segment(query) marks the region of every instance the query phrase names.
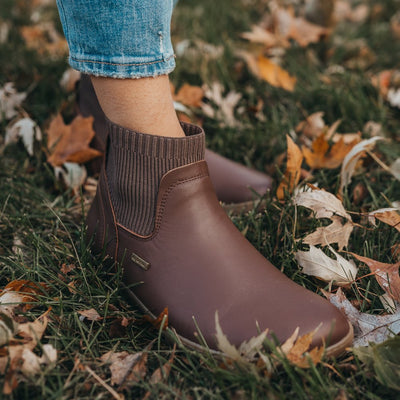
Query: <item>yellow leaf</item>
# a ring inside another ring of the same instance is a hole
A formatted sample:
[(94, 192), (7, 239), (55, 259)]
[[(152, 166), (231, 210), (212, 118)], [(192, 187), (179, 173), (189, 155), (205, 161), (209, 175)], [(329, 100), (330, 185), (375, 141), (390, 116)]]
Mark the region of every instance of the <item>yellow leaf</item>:
[(293, 91), (296, 83), (296, 78), (291, 76), (288, 72), (267, 58), (260, 55), (257, 60), (258, 71), (258, 76), (273, 86), (282, 88), (288, 91)]
[(350, 151), (360, 140), (357, 138), (349, 143), (345, 143), (344, 138), (340, 137), (338, 141), (331, 146), (329, 144), (324, 134), (320, 134), (312, 143), (312, 148), (310, 149), (303, 146), (302, 151), (305, 159), (307, 163), (311, 168), (316, 169), (324, 168), (329, 169), (333, 169), (339, 167), (342, 163), (345, 157)]
[(291, 194), (298, 183), (300, 178), (300, 174), (303, 157), (302, 153), (298, 146), (294, 143), (292, 139), (287, 134), (287, 144), (288, 148), (287, 153), (287, 166), (286, 171), (284, 177), (277, 190), (277, 197), (280, 201), (284, 199), (285, 191)]

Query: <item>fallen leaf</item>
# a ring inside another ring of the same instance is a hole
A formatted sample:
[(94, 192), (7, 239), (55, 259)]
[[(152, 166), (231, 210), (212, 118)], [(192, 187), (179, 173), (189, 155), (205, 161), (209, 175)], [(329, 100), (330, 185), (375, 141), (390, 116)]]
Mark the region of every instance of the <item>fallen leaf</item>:
[(343, 161), (345, 157), (359, 140), (346, 144), (342, 138), (331, 146), (323, 133), (312, 142), (312, 148), (309, 149), (303, 145), (302, 150), (305, 160), (310, 167), (314, 169), (322, 169), (320, 168), (333, 169), (339, 167)]
[(323, 356), (325, 350), (324, 346), (314, 348), (309, 351), (315, 331), (306, 334), (298, 338), (299, 328), (296, 329), (290, 338), (287, 339), (283, 345), (278, 348), (278, 352), (279, 351), (286, 356), (290, 363), (304, 369), (310, 368), (313, 365), (317, 365), (321, 360)]
[(317, 137), (323, 133), (326, 127), (323, 117), (325, 112), (315, 112), (307, 117), (306, 120), (302, 121), (296, 126), (295, 131), (303, 134), (309, 138), (313, 139)]
[(348, 246), (349, 239), (352, 232), (354, 228), (353, 224), (347, 221), (343, 225), (342, 218), (333, 216), (331, 219), (333, 221), (330, 225), (322, 227), (318, 227), (315, 232), (309, 234), (303, 239), (303, 243), (311, 245), (323, 245), (337, 243), (338, 245), (339, 251)]
[(68, 68), (63, 74), (61, 79), (60, 80), (60, 85), (66, 92), (70, 92), (74, 91), (77, 83), (80, 79), (81, 75), (80, 71), (78, 71), (72, 68)]
[[(354, 227), (351, 217), (346, 211), (338, 198), (332, 194), (323, 190), (318, 189), (299, 193), (293, 200), (294, 204), (306, 207), (314, 211), (316, 218), (329, 218), (333, 222), (327, 226), (317, 228), (316, 231), (306, 236), (303, 240), (304, 243), (312, 245), (320, 244), (325, 246), (326, 244), (338, 243), (339, 251), (348, 246), (349, 239)], [(344, 218), (345, 223), (341, 223)]]
[(175, 96), (173, 97), (174, 101), (179, 102), (187, 106), (197, 107), (201, 107), (202, 99), (204, 95), (204, 91), (201, 87), (189, 85), (190, 84), (185, 83), (179, 90)]
[(379, 298), (383, 306), (385, 311), (390, 314), (394, 314), (396, 312), (397, 306), (393, 299), (386, 293), (382, 294), (384, 295), (379, 296)]
[(387, 99), (389, 103), (392, 107), (395, 107), (400, 108), (400, 89), (392, 88), (391, 87), (388, 91), (387, 95)]
[(336, 260), (329, 257), (321, 250), (310, 244), (310, 251), (298, 251), (294, 254), (296, 260), (302, 268), (302, 272), (308, 275), (314, 276), (324, 281), (333, 283), (338, 286), (346, 286), (353, 282), (357, 274), (358, 269), (353, 262), (345, 259), (337, 253), (334, 249), (329, 246), (330, 251), (334, 254)]
[(41, 22), (43, 23), (31, 26), (25, 26), (20, 28), (20, 32), (26, 43), (27, 47), (36, 51), (41, 55), (49, 56), (52, 58), (58, 58), (64, 56), (68, 51), (68, 46), (64, 36), (59, 33), (52, 22)]
[(313, 189), (313, 190), (301, 193), (294, 199), (294, 203), (308, 208), (314, 211), (316, 218), (330, 218), (334, 216), (339, 216), (350, 221), (351, 221), (351, 217), (346, 211), (341, 201), (337, 197), (330, 193), (323, 190)]
[[(111, 374), (111, 385), (120, 385), (124, 383), (124, 381), (132, 380), (137, 381), (145, 376), (147, 369), (146, 365), (147, 357), (147, 353), (143, 352), (133, 353), (129, 353), (126, 351), (116, 353), (109, 351), (101, 356), (101, 360), (106, 363), (111, 365), (109, 366)], [(139, 365), (141, 362), (141, 368), (135, 368), (135, 366)]]
[(152, 317), (148, 315), (144, 315), (143, 318), (147, 321), (151, 323), (155, 328), (159, 330), (160, 329), (164, 330), (168, 328), (168, 308), (166, 307), (159, 315), (157, 318), (152, 318)]
[(382, 384), (400, 392), (400, 337), (396, 336), (396, 337), (391, 338), (380, 344), (371, 344), (366, 347), (360, 347), (353, 350), (357, 357), (368, 366), (374, 368), (376, 379)]
[(293, 91), (296, 83), (296, 78), (291, 76), (289, 73), (273, 62), (269, 59), (260, 55), (257, 59), (256, 64), (258, 68), (258, 77), (266, 81), (271, 85), (277, 87), (282, 88), (288, 91)]
[(13, 82), (7, 82), (4, 86), (0, 88), (0, 123), (4, 119), (9, 120), (17, 115), (22, 102), (25, 100), (26, 96), (25, 92), (18, 93), (15, 88)]
[(22, 357), (23, 362), (21, 368), (21, 372), (26, 376), (33, 376), (39, 374), (41, 371), (41, 365), (49, 365), (54, 364), (57, 360), (57, 350), (50, 344), (44, 344), (42, 347), (42, 351), (43, 353), (41, 357), (39, 357), (34, 353), (30, 349), (24, 348), (22, 353)]
[(286, 40), (282, 39), (277, 35), (272, 33), (266, 29), (262, 27), (257, 25), (253, 25), (251, 31), (242, 33), (240, 36), (254, 43), (259, 43), (263, 44), (267, 48), (279, 46), (284, 45), (282, 46), (286, 46), (289, 44)]
[(71, 124), (65, 125), (62, 117), (59, 113), (51, 122), (47, 131), (48, 137), (47, 145), (49, 150), (49, 154), (47, 161), (54, 167), (59, 167), (67, 162), (74, 163), (84, 163), (102, 155), (99, 151), (89, 147), (89, 145), (95, 134), (93, 127), (93, 117), (89, 117), (85, 118), (79, 115), (75, 117)]
[(36, 299), (38, 295), (44, 295), (44, 288), (33, 282), (28, 280), (14, 280), (7, 284), (0, 294), (0, 312), (10, 315), (12, 315), (15, 308), (22, 305), (23, 312), (30, 309), (35, 305), (28, 303), (33, 303)]
[(99, 321), (103, 319), (98, 313), (96, 310), (92, 308), (93, 309), (82, 310), (78, 311), (79, 314), (90, 321)]
[(285, 191), (291, 194), (294, 190), (298, 183), (300, 179), (301, 171), (301, 165), (303, 160), (303, 156), (301, 151), (297, 145), (292, 140), (289, 135), (286, 136), (288, 149), (287, 150), (287, 156), (286, 171), (284, 176), (277, 190), (277, 197), (279, 200), (283, 200), (285, 196)]
[(284, 9), (285, 8), (276, 7), (273, 11), (272, 22), (275, 34), (287, 39), (294, 39), (301, 47), (305, 47), (312, 43), (320, 42), (321, 38), (329, 34), (329, 30), (326, 28), (309, 22), (305, 19), (301, 17), (296, 17), (292, 8)]
[(216, 111), (210, 104), (202, 103), (201, 107), (204, 114), (210, 118), (216, 119), (220, 121), (220, 125), (223, 126), (235, 127), (240, 126), (240, 121), (237, 121), (235, 117), (235, 110), (243, 95), (234, 91), (230, 91), (225, 97), (223, 94), (224, 88), (220, 82), (214, 82), (211, 86), (205, 85), (203, 87), (205, 97), (213, 102), (217, 107)]
[(31, 119), (26, 117), (18, 120), (6, 128), (5, 146), (11, 143), (16, 143), (20, 137), (25, 148), (30, 156), (33, 156), (33, 149), (35, 140), (39, 142), (42, 138), (42, 134), (40, 129), (35, 122)]
[(375, 315), (359, 312), (346, 297), (341, 289), (339, 288), (336, 294), (330, 293), (324, 291), (324, 295), (329, 299), (331, 303), (344, 312), (347, 317), (354, 327), (355, 339), (354, 337), (353, 347), (368, 346), (371, 342), (376, 343), (381, 343), (400, 332), (400, 307), (395, 314), (389, 315)]
[(256, 355), (259, 354), (263, 347), (263, 344), (268, 334), (268, 330), (263, 331), (262, 333), (257, 336), (250, 339), (240, 344), (239, 348), (237, 348), (229, 342), (228, 338), (223, 332), (219, 320), (219, 316), (217, 311), (215, 315), (216, 334), (217, 346), (220, 351), (226, 356), (233, 361), (244, 363), (254, 361)]
[(334, 17), (336, 21), (347, 21), (355, 23), (363, 23), (368, 18), (370, 11), (370, 7), (365, 4), (360, 4), (353, 8), (349, 2), (345, 0), (337, 0), (335, 3)]
[(381, 210), (377, 210), (371, 213), (369, 213), (369, 217), (373, 217), (387, 224), (396, 229), (400, 232), (400, 215), (397, 211), (397, 209), (389, 209), (387, 210), (383, 209)]
[[(17, 330), (18, 325), (9, 315), (4, 313), (0, 313), (0, 347), (3, 346), (8, 343), (12, 339), (15, 334)], [(0, 373), (4, 373), (1, 368), (0, 366)]]
[(369, 258), (357, 255), (358, 254), (350, 253), (356, 258), (363, 263), (367, 264), (371, 271), (375, 276), (379, 284), (384, 291), (394, 300), (400, 303), (400, 279), (399, 272), (400, 262), (394, 264), (390, 264), (379, 262)]
[(156, 384), (163, 381), (167, 381), (168, 378), (172, 367), (175, 356), (176, 345), (175, 344), (171, 355), (171, 356), (167, 362), (163, 365), (154, 371), (149, 381), (150, 384)]
[(81, 186), (86, 182), (87, 174), (86, 168), (78, 164), (69, 162), (65, 162), (61, 167), (58, 166), (54, 167), (54, 171), (56, 178), (64, 183), (66, 187), (70, 188), (76, 193)]
[(75, 269), (75, 265), (73, 264), (67, 264), (63, 263), (60, 269), (61, 272), (66, 275), (67, 274)]
[(364, 140), (354, 146), (350, 151), (345, 157), (343, 161), (341, 170), (340, 179), (340, 183), (339, 194), (342, 195), (343, 193), (343, 189), (350, 183), (355, 171), (356, 166), (359, 160), (365, 156), (365, 152), (370, 150), (374, 147), (376, 142), (385, 138), (377, 136), (372, 138)]

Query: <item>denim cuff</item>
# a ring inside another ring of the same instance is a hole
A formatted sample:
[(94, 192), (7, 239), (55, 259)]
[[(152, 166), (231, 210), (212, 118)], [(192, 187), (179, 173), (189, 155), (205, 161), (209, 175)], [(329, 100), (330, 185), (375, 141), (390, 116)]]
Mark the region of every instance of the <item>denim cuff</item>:
[(175, 66), (175, 55), (173, 54), (165, 59), (143, 62), (125, 62), (121, 63), (115, 62), (75, 58), (71, 53), (68, 60), (71, 67), (84, 73), (96, 76), (100, 76), (116, 78), (134, 78), (153, 77), (168, 74), (174, 70)]
[(117, 1), (103, 0), (56, 0), (64, 32), (69, 48), (69, 62), (72, 67), (80, 71), (91, 75), (121, 78), (133, 78), (152, 77), (169, 73), (175, 68), (175, 57), (171, 42), (170, 31), (171, 18), (175, 0), (121, 0)]

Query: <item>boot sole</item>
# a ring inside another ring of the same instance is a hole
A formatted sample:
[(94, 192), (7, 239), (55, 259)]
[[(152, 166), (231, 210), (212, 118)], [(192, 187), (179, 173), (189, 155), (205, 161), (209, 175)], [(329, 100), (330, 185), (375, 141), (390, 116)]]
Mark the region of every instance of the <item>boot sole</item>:
[[(165, 332), (168, 338), (174, 342), (178, 339), (178, 341), (190, 348), (198, 351), (202, 353), (206, 352), (211, 354), (221, 359), (224, 357), (224, 353), (216, 350), (210, 349), (206, 344), (202, 345), (184, 337), (178, 334), (173, 327), (168, 327)], [(329, 358), (333, 357), (337, 357), (345, 352), (347, 348), (351, 347), (354, 337), (354, 332), (353, 327), (349, 321), (348, 322), (349, 331), (346, 336), (345, 336), (338, 342), (330, 346), (325, 349), (325, 356)], [(154, 314), (147, 309), (147, 308), (128, 287), (124, 287), (128, 294), (144, 313), (154, 319), (158, 318)]]

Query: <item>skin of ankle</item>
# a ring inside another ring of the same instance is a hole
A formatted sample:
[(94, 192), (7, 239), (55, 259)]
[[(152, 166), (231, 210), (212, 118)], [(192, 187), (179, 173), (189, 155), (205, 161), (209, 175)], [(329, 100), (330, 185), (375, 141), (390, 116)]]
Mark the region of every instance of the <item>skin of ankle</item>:
[(114, 123), (135, 131), (153, 135), (176, 137), (181, 137), (185, 136), (176, 114), (173, 103), (168, 75), (160, 75), (162, 76), (134, 79), (120, 79), (104, 77), (98, 77), (90, 76), (100, 104), (106, 116)]

